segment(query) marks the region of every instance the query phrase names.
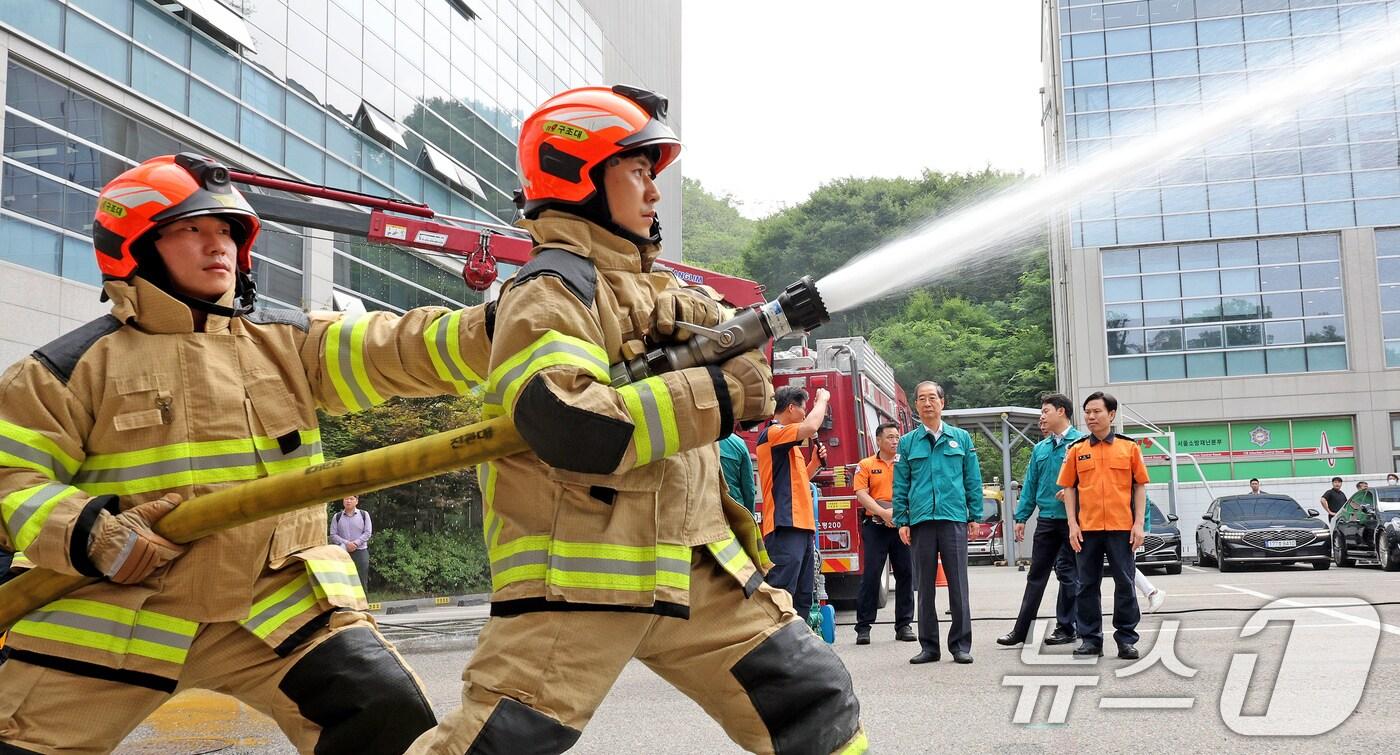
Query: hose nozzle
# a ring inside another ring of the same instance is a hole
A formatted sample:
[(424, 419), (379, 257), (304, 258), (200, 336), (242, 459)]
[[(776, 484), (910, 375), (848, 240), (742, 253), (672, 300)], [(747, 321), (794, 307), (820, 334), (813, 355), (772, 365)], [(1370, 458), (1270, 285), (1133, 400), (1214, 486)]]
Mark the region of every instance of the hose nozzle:
[(611, 369), (612, 383), (615, 387), (666, 372), (693, 367), (718, 364), (747, 351), (762, 347), (771, 339), (780, 338), (795, 331), (809, 331), (829, 321), (830, 316), (811, 277), (805, 276), (789, 286), (773, 301), (743, 311), (714, 329), (680, 323), (693, 334), (688, 340), (655, 348), (638, 358), (613, 365)]

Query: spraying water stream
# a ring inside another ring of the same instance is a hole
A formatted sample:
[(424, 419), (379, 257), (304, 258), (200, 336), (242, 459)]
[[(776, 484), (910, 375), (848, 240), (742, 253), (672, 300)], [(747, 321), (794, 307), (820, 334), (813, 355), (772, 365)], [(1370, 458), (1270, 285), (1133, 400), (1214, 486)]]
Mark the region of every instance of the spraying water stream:
[(1400, 63), (1400, 22), (1378, 25), (1344, 35), (1341, 52), (1319, 57), (1266, 80), (1251, 71), (1248, 92), (1241, 73), (1239, 96), (1205, 106), (1200, 116), (1162, 128), (1154, 134), (1085, 161), (1072, 168), (1031, 181), (1015, 189), (934, 220), (910, 234), (863, 253), (816, 284), (830, 312), (843, 311), (926, 283), (993, 255), (993, 247), (1041, 230), (1052, 212), (1062, 212), (1089, 193), (1133, 185), (1133, 178), (1233, 132), (1288, 117), (1310, 100), (1339, 93), (1368, 74)]

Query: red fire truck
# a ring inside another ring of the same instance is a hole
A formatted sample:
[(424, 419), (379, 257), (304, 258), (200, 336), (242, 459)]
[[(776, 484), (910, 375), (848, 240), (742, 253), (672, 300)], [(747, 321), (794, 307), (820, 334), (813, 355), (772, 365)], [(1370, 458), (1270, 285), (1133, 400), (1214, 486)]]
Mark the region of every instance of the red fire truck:
[[(860, 337), (817, 339), (814, 345), (801, 344), (773, 353), (774, 388), (791, 385), (809, 390), (825, 388), (831, 393), (827, 416), (816, 437), (828, 447), (827, 466), (814, 478), (821, 492), (818, 502), (818, 524), (821, 565), (830, 602), (845, 607), (854, 603), (863, 569), (859, 523), (860, 506), (851, 487), (859, 460), (875, 453), (875, 429), (884, 422), (895, 422), (903, 433), (913, 428), (915, 418), (903, 390), (899, 386), (889, 365)], [(757, 432), (744, 434), (752, 450)], [(883, 589), (880, 604), (884, 604)]]

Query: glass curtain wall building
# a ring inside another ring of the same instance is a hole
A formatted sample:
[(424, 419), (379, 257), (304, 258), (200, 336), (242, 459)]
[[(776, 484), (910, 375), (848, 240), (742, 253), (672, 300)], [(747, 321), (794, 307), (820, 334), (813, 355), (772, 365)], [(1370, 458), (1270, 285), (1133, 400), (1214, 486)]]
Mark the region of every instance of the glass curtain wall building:
[[(1230, 436), (1230, 429), (1304, 417), (1329, 418), (1331, 433), (1287, 451), (1294, 471), (1322, 474), (1308, 460), (1326, 461), (1337, 472), (1380, 473), (1394, 466), (1390, 407), (1400, 406), (1400, 83), (1394, 70), (1379, 70), (1352, 86), (1209, 139), (1182, 155), (1083, 197), (1051, 225), (1059, 386), (1075, 395), (1109, 389), (1144, 419), (1179, 431)], [(1400, 23), (1400, 2), (1391, 0), (1048, 0), (1043, 5), (1044, 129), (1048, 171), (1069, 168), (1208, 112), (1259, 85), (1364, 43), (1379, 25)], [(1239, 470), (1224, 462), (1215, 471), (1228, 476)], [(1248, 443), (1218, 453), (1251, 453)], [(1261, 432), (1272, 444), (1289, 433)]]
[[(646, 50), (612, 43), (595, 15), (577, 0), (209, 0), (191, 4), (153, 0), (30, 0), (0, 3), (0, 49), (5, 55), (3, 155), (0, 159), (0, 305), (19, 307), (32, 328), (0, 327), (0, 364), (103, 312), (92, 287), (101, 284), (91, 253), (91, 224), (97, 190), (120, 171), (154, 155), (192, 149), (240, 167), (363, 192), (424, 202), (443, 214), (502, 225), (513, 219), (516, 134), (523, 116), (550, 95), (565, 88), (626, 80), (679, 94), (679, 85), (635, 79), (656, 46), (672, 44), (675, 71), (679, 69), (679, 11), (662, 14)], [(303, 228), (268, 223), (254, 251), (258, 289), (268, 306), (330, 308), (334, 291), (361, 299), (367, 307), (399, 310), (426, 304), (458, 306), (480, 300), (460, 279), (461, 262)], [(57, 295), (35, 298), (24, 292), (35, 287)]]

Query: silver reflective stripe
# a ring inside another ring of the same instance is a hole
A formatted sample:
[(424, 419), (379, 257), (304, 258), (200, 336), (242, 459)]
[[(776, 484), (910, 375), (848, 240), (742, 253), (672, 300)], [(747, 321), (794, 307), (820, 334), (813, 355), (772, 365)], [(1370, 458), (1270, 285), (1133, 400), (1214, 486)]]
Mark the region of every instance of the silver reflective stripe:
[(11, 534), (17, 536), (31, 517), (54, 497), (70, 489), (66, 484), (48, 484), (35, 490), (24, 502), (17, 507), (6, 522), (8, 528)]
[(359, 406), (364, 410), (374, 405), (364, 392), (353, 369), (351, 347), (352, 347), (354, 326), (359, 319), (367, 315), (367, 313), (354, 313), (344, 317), (341, 322), (341, 329), (339, 335), (339, 348), (338, 359), (341, 376), (344, 382), (349, 388)]
[(689, 562), (675, 559), (659, 558), (654, 561), (638, 562), (588, 557), (565, 557), (555, 556), (550, 559), (551, 569), (573, 572), (580, 572), (634, 576), (650, 576), (660, 571), (689, 574)]
[(595, 355), (575, 344), (562, 341), (553, 341), (535, 349), (525, 361), (508, 371), (492, 384), (492, 391), (487, 397), (487, 403), (501, 404), (501, 393), (527, 372), (536, 361), (545, 356), (557, 353), (572, 354), (595, 364), (606, 372), (609, 366), (598, 359)]
[(485, 541), (488, 547), (493, 544), (498, 533), (501, 527), (501, 523), (499, 515), (494, 514), (485, 534)]
[(357, 574), (342, 574), (342, 573), (313, 570), (314, 576), (318, 584), (329, 584), (333, 583), (355, 586), (360, 586), (360, 581)]
[(727, 541), (722, 548), (715, 549), (720, 543), (711, 543), (710, 546), (720, 564), (725, 566), (732, 559), (739, 555), (743, 551), (737, 540), (731, 537)]
[(436, 332), (434, 341), (437, 348), (439, 357), (454, 380), (467, 384), (472, 382), (467, 376), (462, 373), (449, 351), (448, 343), (449, 331), (451, 327), (456, 327), (460, 319), (460, 310), (449, 315), (442, 317), (435, 321)]
[(22, 443), (12, 438), (0, 436), (0, 451), (36, 464), (42, 467), (49, 472), (51, 477), (62, 482), (68, 482), (72, 476), (58, 459), (50, 454)]
[[(210, 456), (183, 457), (145, 464), (107, 469), (83, 469), (75, 476), (75, 483), (118, 483), (190, 471), (200, 471), (250, 466), (255, 466), (261, 461), (279, 461), (314, 456), (322, 452), (320, 441), (309, 444), (304, 444), (289, 454), (282, 454), (279, 449), (271, 449)], [(101, 460), (100, 455), (89, 460)]]
[(309, 581), (286, 598), (276, 603), (254, 616), (238, 622), (242, 625), (255, 629), (285, 610), (293, 606), (304, 599), (312, 595), (313, 588)]
[(259, 460), (256, 452), (242, 452), (238, 453), (198, 457), (183, 457), (152, 463), (108, 469), (81, 469), (75, 479), (76, 484), (128, 482), (134, 480), (189, 471), (199, 471), (232, 467), (255, 466)]
[(634, 384), (638, 398), (642, 408), (649, 440), (650, 455), (646, 462), (653, 462), (664, 457), (666, 449), (666, 443), (664, 430), (654, 390), (654, 381), (643, 381)]
[(527, 550), (497, 559), (492, 559), (492, 568), (497, 571), (502, 571), (521, 566), (545, 564), (548, 560), (548, 553), (544, 550)]
[(280, 447), (256, 451), (266, 461), (281, 461), (307, 457), (313, 457), (322, 453), (322, 445), (319, 440), (309, 443), (304, 442), (290, 453), (284, 454), (280, 451)]
[(24, 619), (31, 622), (48, 624), (92, 632), (120, 639), (124, 641), (128, 639), (145, 641), (182, 651), (187, 651), (193, 641), (193, 637), (148, 626), (124, 624), (116, 621), (98, 618), (61, 610), (39, 610), (26, 615)]

